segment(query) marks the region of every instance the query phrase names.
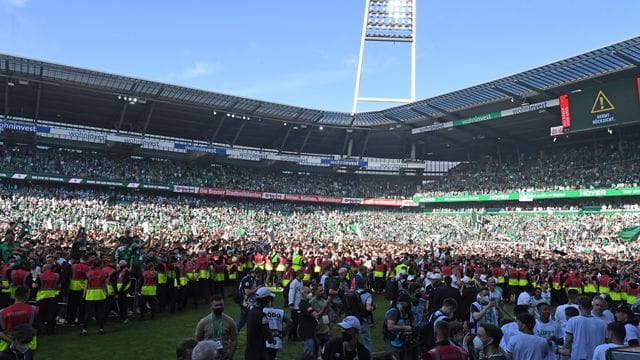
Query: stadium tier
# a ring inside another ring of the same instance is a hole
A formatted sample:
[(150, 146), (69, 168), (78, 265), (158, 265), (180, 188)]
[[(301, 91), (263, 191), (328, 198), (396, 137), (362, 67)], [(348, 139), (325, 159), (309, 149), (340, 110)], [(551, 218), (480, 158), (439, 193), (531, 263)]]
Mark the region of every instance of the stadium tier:
[[(95, 317), (102, 334), (108, 313), (109, 324), (166, 312), (170, 314), (207, 302), (214, 314), (203, 319), (195, 335), (201, 341), (217, 326), (220, 332), (212, 352), (232, 351), (219, 340), (224, 332), (235, 331), (233, 318), (213, 318), (227, 295), (227, 310), (237, 311), (239, 328), (263, 325), (261, 307), (271, 305), (272, 291), (283, 292), (294, 317), (313, 319), (312, 326), (349, 330), (390, 324), (399, 335), (393, 340), (421, 343), (440, 322), (425, 323), (425, 315), (436, 313), (469, 323), (477, 331), (488, 322), (495, 325), (511, 316), (502, 306), (511, 301), (524, 306), (517, 319), (532, 323), (542, 301), (561, 305), (578, 292), (590, 296), (579, 303), (586, 319), (592, 302), (639, 307), (640, 201), (640, 36), (604, 48), (470, 88), (379, 111), (352, 114), (283, 105), (0, 54), (0, 98), (3, 102), (0, 125), (0, 228), (5, 234), (0, 246), (0, 321), (9, 305), (33, 309), (24, 302), (37, 304), (45, 333), (74, 324), (82, 336)], [(402, 307), (424, 322), (396, 325), (393, 312), (379, 311), (374, 323), (347, 305), (356, 291), (372, 287), (378, 303)], [(299, 305), (303, 292), (323, 304), (322, 309)], [(295, 346), (297, 333), (294, 329), (284, 347)], [(624, 307), (615, 314), (627, 316), (631, 308)], [(378, 351), (385, 342), (377, 330)], [(49, 347), (59, 337), (44, 338)], [(445, 288), (457, 301), (441, 295)]]

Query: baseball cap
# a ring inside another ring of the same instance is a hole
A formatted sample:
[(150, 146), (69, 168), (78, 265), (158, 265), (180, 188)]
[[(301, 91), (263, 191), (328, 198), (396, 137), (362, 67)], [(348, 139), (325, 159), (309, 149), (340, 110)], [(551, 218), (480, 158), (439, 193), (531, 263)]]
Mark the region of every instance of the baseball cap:
[(412, 281), (416, 278), (412, 275), (409, 275), (407, 279), (408, 281)]
[(263, 288), (258, 289), (256, 293), (256, 298), (260, 299), (262, 298), (271, 297), (275, 297), (275, 294), (270, 291), (269, 288), (265, 287), (261, 287)]
[(461, 282), (465, 283), (469, 283), (471, 280), (471, 278), (467, 276), (464, 276), (461, 280)]
[(442, 278), (441, 274), (436, 272), (437, 273), (433, 273), (431, 279), (434, 280), (441, 280)]
[(354, 316), (347, 316), (340, 323), (336, 324), (341, 328), (346, 330), (354, 328), (360, 331), (361, 327), (360, 321)]

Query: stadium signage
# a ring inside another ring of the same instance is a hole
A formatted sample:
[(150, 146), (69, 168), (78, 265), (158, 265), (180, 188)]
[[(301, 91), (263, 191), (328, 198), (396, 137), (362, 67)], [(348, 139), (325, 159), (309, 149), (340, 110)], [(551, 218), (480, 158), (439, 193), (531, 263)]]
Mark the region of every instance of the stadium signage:
[(626, 78), (601, 84), (594, 87), (583, 89), (579, 92), (569, 93), (569, 112), (571, 121), (570, 128), (571, 132), (588, 130), (605, 127), (615, 126), (640, 121), (640, 102), (638, 98), (639, 85), (636, 78)]
[(633, 196), (640, 195), (640, 187), (631, 187), (627, 188), (586, 189), (560, 191), (548, 191), (499, 194), (458, 195), (442, 196), (423, 196), (417, 193), (412, 200), (418, 203), (439, 203), (462, 202), (510, 201), (530, 201), (548, 199), (583, 198), (598, 197)]
[(189, 151), (203, 152), (219, 154), (225, 155), (227, 152), (227, 150), (223, 148), (205, 146), (199, 145), (195, 145), (179, 143), (174, 143), (174, 147), (177, 149)]
[(338, 165), (353, 166), (366, 167), (369, 163), (366, 161), (347, 159), (321, 159), (320, 164)]
[(0, 121), (0, 128), (11, 130), (21, 131), (28, 132), (34, 132), (36, 131), (36, 127), (31, 125), (26, 125), (13, 123), (4, 121)]
[(530, 112), (543, 110), (547, 108), (554, 107), (559, 105), (559, 99), (553, 99), (547, 101), (531, 104), (509, 109), (462, 119), (458, 119), (448, 122), (436, 124), (418, 128), (412, 129), (410, 133), (415, 134), (426, 132), (430, 132), (446, 128), (461, 126), (479, 122), (491, 120), (520, 114)]
[[(230, 149), (220, 146), (209, 146), (205, 144), (178, 142), (152, 137), (144, 137), (140, 135), (124, 133), (114, 134), (90, 129), (61, 126), (55, 126), (32, 125), (18, 122), (0, 121), (0, 128), (31, 132), (44, 137), (63, 138), (68, 140), (85, 142), (102, 143), (109, 141), (139, 145), (145, 148), (185, 153), (189, 151), (213, 153), (244, 160), (258, 161), (264, 159), (293, 162), (303, 165), (325, 167), (336, 165), (365, 167), (374, 170), (399, 171), (402, 167), (421, 168), (426, 167), (426, 162), (418, 162), (414, 164), (407, 165), (399, 161), (395, 162), (384, 161), (375, 159), (367, 160), (326, 158), (327, 155), (311, 154), (300, 155), (286, 154), (280, 154), (259, 149), (243, 148), (234, 148)], [(34, 120), (24, 118), (12, 117), (13, 120), (25, 122)]]

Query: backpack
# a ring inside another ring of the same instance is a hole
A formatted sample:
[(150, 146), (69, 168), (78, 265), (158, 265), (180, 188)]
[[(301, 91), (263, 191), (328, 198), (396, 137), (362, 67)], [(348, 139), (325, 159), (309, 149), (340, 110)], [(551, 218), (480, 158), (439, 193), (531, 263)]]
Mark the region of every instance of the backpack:
[(367, 317), (368, 315), (365, 304), (362, 301), (361, 294), (368, 292), (371, 293), (370, 290), (365, 290), (360, 293), (356, 291), (344, 295), (344, 310), (346, 316), (355, 316), (361, 321)]
[(425, 341), (426, 349), (429, 350), (435, 347), (436, 342), (435, 341), (434, 325), (439, 319), (443, 319), (445, 321), (449, 321), (446, 315), (440, 313), (440, 315), (436, 315), (439, 310), (435, 310), (437, 311), (430, 315), (429, 320), (424, 330), (425, 334)]
[(399, 289), (397, 280), (393, 279), (388, 279), (385, 288), (385, 299), (386, 299), (390, 301), (396, 301), (398, 296), (398, 293)]
[[(385, 313), (384, 318), (382, 329), (383, 339), (386, 341), (396, 340), (397, 334), (391, 331), (387, 328), (387, 320), (389, 319), (391, 311), (397, 311), (400, 318), (401, 314), (401, 313), (397, 306), (393, 306), (389, 307)], [(408, 313), (408, 320), (411, 321), (413, 320), (413, 316), (410, 310)]]
[(241, 280), (238, 286), (235, 290), (236, 290), (233, 295), (233, 297), (234, 303), (238, 304), (242, 304), (244, 299), (244, 291), (243, 284), (249, 275), (245, 275)]

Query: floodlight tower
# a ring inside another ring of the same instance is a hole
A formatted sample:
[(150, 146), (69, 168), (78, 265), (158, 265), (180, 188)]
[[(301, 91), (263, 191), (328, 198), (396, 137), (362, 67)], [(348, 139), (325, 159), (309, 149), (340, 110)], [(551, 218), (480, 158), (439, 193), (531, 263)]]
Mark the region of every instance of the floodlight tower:
[[(353, 113), (356, 113), (359, 101), (371, 102), (391, 102), (406, 103), (415, 101), (416, 95), (415, 77), (416, 75), (416, 46), (415, 42), (416, 38), (416, 23), (415, 19), (416, 9), (416, 0), (367, 0), (364, 15), (357, 73), (353, 106)], [(410, 85), (411, 95), (409, 99), (399, 98), (360, 97), (360, 87), (365, 44), (369, 41), (408, 42), (411, 44), (411, 81)]]

